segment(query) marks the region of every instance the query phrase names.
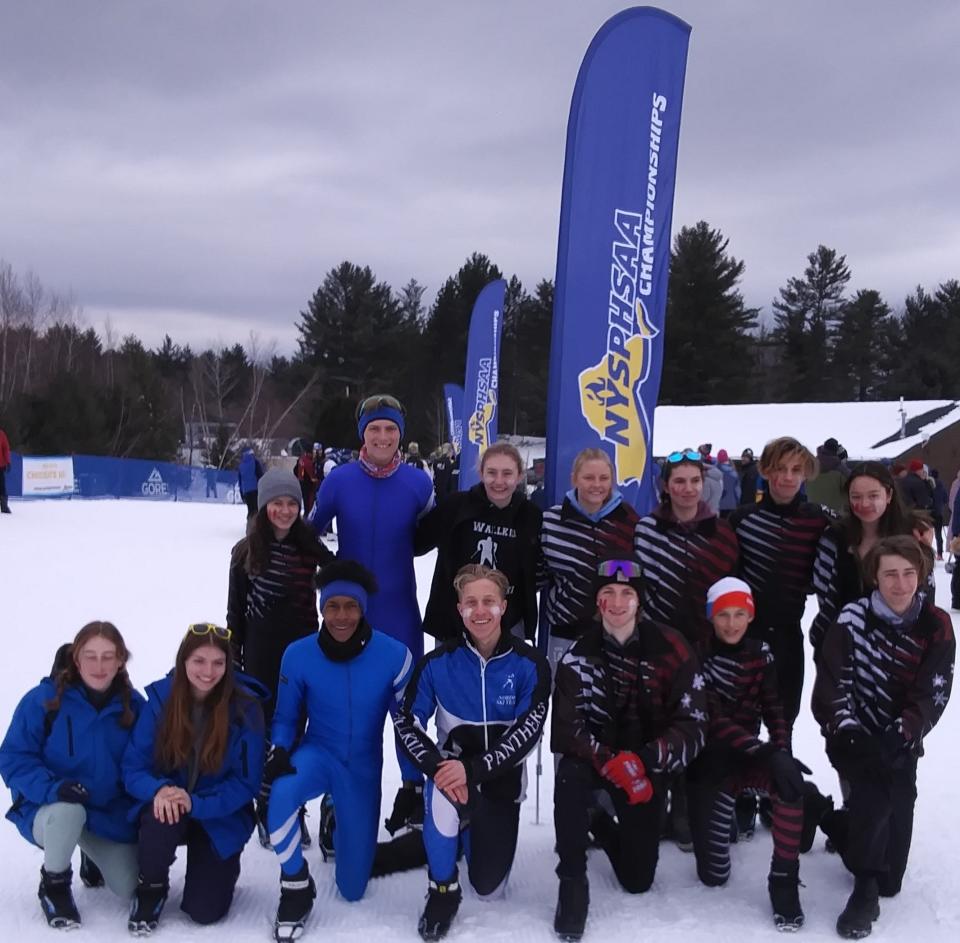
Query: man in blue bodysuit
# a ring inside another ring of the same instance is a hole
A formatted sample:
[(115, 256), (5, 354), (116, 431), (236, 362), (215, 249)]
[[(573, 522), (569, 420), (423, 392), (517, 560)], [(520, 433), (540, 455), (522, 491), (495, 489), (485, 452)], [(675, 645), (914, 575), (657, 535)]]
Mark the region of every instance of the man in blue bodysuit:
[[(296, 939), (301, 934), (315, 897), (315, 887), (302, 854), (298, 813), (304, 803), (322, 793), (332, 798), (338, 812), (332, 836), (336, 846), (336, 884), (343, 897), (352, 902), (362, 897), (371, 874), (376, 847), (381, 790), (383, 726), (388, 711), (397, 711), (414, 662), (405, 646), (373, 628), (364, 616), (369, 611), (368, 598), (377, 591), (373, 576), (355, 561), (341, 560), (327, 565), (318, 577), (320, 612), (323, 620), (318, 634), (291, 643), (283, 655), (271, 736), (272, 744), (263, 775), (270, 843), (281, 865), (281, 895), (274, 932), (279, 943)], [(419, 772), (405, 759), (401, 765), (405, 778), (415, 779)], [(307, 717), (306, 731), (295, 750), (302, 713)]]
[[(371, 599), (367, 619), (379, 631), (403, 643), (417, 661), (423, 655), (423, 628), (417, 597), (414, 563), (414, 536), (418, 520), (432, 508), (434, 501), (433, 485), (426, 472), (405, 463), (399, 446), (404, 432), (405, 409), (397, 399), (388, 395), (374, 395), (362, 400), (357, 409), (358, 432), (363, 444), (358, 461), (334, 468), (322, 482), (308, 521), (321, 534), (336, 517), (340, 559), (356, 560), (374, 574), (380, 591)], [(409, 824), (418, 825), (423, 822), (422, 779), (418, 774), (413, 781), (404, 780), (386, 824), (391, 834)], [(320, 845), (330, 848), (321, 821)]]

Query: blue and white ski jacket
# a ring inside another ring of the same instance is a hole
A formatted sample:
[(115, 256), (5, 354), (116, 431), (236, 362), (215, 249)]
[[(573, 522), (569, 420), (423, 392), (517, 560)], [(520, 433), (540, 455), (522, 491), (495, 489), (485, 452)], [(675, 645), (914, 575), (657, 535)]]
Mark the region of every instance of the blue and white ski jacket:
[[(80, 782), (89, 792), (86, 827), (96, 835), (116, 842), (133, 843), (137, 837), (137, 827), (129, 818), (135, 802), (125, 793), (121, 780), (121, 762), (133, 730), (119, 724), (123, 711), (120, 695), (116, 695), (98, 710), (85, 696), (82, 686), (70, 686), (64, 690), (58, 711), (49, 710), (45, 705), (56, 695), (56, 684), (47, 677), (20, 700), (0, 749), (0, 774), (13, 795), (13, 804), (7, 815), (27, 840), (33, 843), (33, 822), (39, 807), (58, 801), (57, 791), (64, 782)], [(134, 690), (131, 697), (131, 708), (136, 718), (141, 712), (145, 699)]]
[[(395, 725), (403, 749), (424, 773), (432, 778), (442, 760), (454, 758), (464, 763), (469, 786), (482, 785), (485, 794), (491, 793), (486, 785), (498, 780), (493, 790), (500, 797), (516, 800), (521, 795), (522, 761), (538, 742), (547, 713), (550, 691), (550, 671), (547, 662), (537, 650), (505, 632), (489, 660), (484, 660), (465, 636), (447, 642), (427, 654), (416, 666)], [(427, 721), (436, 713), (436, 742), (426, 734)]]
[(414, 538), (418, 519), (432, 508), (434, 499), (432, 482), (426, 472), (403, 463), (387, 478), (373, 478), (358, 461), (332, 470), (322, 483), (308, 521), (321, 534), (336, 517), (339, 546), (338, 557), (357, 561), (375, 574), (379, 591), (370, 597), (366, 617), (377, 630), (401, 642), (417, 659), (423, 654), (423, 629), (417, 597), (414, 564)]
[[(245, 705), (244, 714), (237, 711), (231, 721), (229, 742), (221, 768), (213, 773), (201, 773), (190, 795), (192, 807), (189, 815), (203, 827), (219, 857), (224, 860), (241, 851), (255, 828), (253, 801), (260, 788), (265, 750), (265, 742), (262, 709), (259, 702), (269, 696), (266, 688), (253, 678), (237, 672), (236, 683), (253, 697)], [(171, 785), (186, 788), (189, 770), (185, 767), (170, 771), (159, 770), (155, 758), (156, 736), (165, 705), (170, 695), (173, 681), (172, 673), (147, 687), (148, 702), (141, 713), (123, 759), (123, 780), (127, 791), (138, 801), (130, 816), (135, 822), (144, 804), (151, 801), (162, 786)]]

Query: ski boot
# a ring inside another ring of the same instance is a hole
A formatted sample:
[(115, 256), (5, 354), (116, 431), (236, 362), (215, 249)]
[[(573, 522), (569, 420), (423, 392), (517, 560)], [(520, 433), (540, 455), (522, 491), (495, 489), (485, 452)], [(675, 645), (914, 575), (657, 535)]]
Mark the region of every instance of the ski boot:
[(325, 862), (335, 857), (334, 839), (335, 825), (335, 811), (332, 796), (326, 793), (321, 800), (320, 822), (318, 840), (318, 845)]
[(577, 878), (560, 878), (558, 898), (554, 922), (554, 931), (560, 940), (575, 943), (582, 939), (589, 907), (589, 886), (586, 876)]
[(832, 796), (825, 796), (820, 793), (815, 783), (809, 781), (804, 783), (803, 794), (803, 820), (800, 844), (800, 853), (808, 853), (812, 847), (817, 831), (826, 816), (834, 811), (834, 806)]
[(148, 936), (156, 929), (169, 892), (169, 885), (167, 881), (152, 883), (146, 882), (141, 875), (132, 901), (128, 925), (129, 932), (134, 936), (143, 937)]
[(49, 926), (58, 929), (73, 929), (81, 926), (81, 919), (72, 894), (72, 869), (68, 867), (64, 872), (49, 872), (41, 866), (41, 879), (38, 894), (43, 912)]
[(89, 858), (85, 852), (81, 851), (79, 874), (82, 884), (88, 888), (97, 888), (105, 886), (105, 882), (101, 871), (92, 859)]
[(872, 924), (880, 915), (878, 880), (872, 876), (856, 876), (854, 889), (844, 909), (838, 917), (836, 927), (838, 935), (846, 939), (862, 939), (872, 932)]
[(777, 930), (783, 932), (795, 932), (803, 926), (804, 917), (799, 898), (798, 862), (786, 862), (773, 859), (768, 880), (768, 889), (773, 911), (773, 918)]
[(384, 823), (386, 829), (391, 836), (403, 828), (423, 829), (424, 811), (423, 786), (419, 783), (405, 782), (397, 792), (391, 814)]
[(458, 879), (458, 873), (456, 869), (451, 879), (445, 882), (437, 882), (430, 876), (425, 908), (418, 921), (418, 931), (423, 941), (436, 941), (442, 939), (447, 933), (458, 910), (462, 897), (462, 893)]
[(281, 891), (277, 914), (274, 926), (274, 936), (277, 943), (290, 943), (301, 936), (313, 907), (313, 902), (316, 896), (316, 887), (305, 862), (298, 873), (291, 876), (281, 875), (280, 887)]
[(754, 836), (756, 826), (757, 804), (756, 796), (751, 794), (739, 794), (735, 801), (735, 813), (734, 820), (736, 824), (737, 841), (750, 841)]

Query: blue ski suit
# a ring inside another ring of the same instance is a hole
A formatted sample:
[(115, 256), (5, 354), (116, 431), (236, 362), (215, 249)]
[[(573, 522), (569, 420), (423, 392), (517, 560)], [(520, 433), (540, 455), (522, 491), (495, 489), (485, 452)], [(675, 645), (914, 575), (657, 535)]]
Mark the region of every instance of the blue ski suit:
[[(299, 872), (302, 864), (298, 811), (305, 802), (325, 793), (332, 797), (337, 814), (334, 834), (337, 887), (344, 898), (353, 902), (363, 896), (371, 872), (379, 827), (384, 722), (388, 712), (397, 710), (414, 663), (409, 651), (399, 642), (361, 622), (354, 647), (342, 659), (330, 657), (321, 645), (321, 633), (289, 644), (283, 656), (271, 737), (273, 745), (291, 751), (298, 738), (302, 713), (306, 712), (307, 730), (289, 759), (297, 772), (277, 778), (271, 788), (267, 819), (271, 842), (285, 875)], [(405, 779), (420, 779), (419, 772), (408, 760), (401, 766)]]
[[(0, 774), (13, 794), (13, 804), (7, 815), (27, 840), (34, 844), (33, 823), (39, 807), (58, 801), (57, 790), (65, 782), (80, 782), (91, 794), (85, 806), (87, 814), (86, 829), (100, 837), (123, 843), (135, 843), (138, 830), (133, 819), (134, 801), (124, 791), (121, 780), (121, 762), (133, 730), (121, 727), (119, 721), (123, 711), (120, 695), (116, 694), (98, 711), (85, 696), (82, 685), (69, 686), (64, 690), (59, 710), (50, 712), (45, 705), (56, 694), (56, 684), (46, 677), (20, 700), (0, 749)], [(134, 690), (130, 699), (135, 718), (142, 710), (144, 698)]]
[(335, 516), (339, 543), (338, 558), (356, 560), (375, 574), (379, 591), (370, 597), (366, 617), (377, 630), (401, 642), (417, 659), (423, 654), (423, 629), (417, 597), (414, 564), (414, 537), (418, 519), (432, 508), (434, 499), (432, 483), (426, 472), (402, 463), (390, 477), (373, 478), (358, 461), (332, 470), (322, 483), (308, 521), (321, 535)]

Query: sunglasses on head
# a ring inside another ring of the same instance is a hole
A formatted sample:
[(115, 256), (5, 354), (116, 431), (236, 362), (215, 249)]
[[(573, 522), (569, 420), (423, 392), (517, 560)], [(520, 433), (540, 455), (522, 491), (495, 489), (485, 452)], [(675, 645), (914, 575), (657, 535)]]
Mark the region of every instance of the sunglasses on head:
[(677, 464), (685, 461), (702, 462), (703, 458), (699, 451), (689, 450), (678, 451), (671, 453), (666, 457), (666, 461), (671, 464)]
[(201, 637), (206, 635), (211, 634), (224, 641), (229, 641), (232, 635), (232, 631), (228, 628), (223, 627), (210, 623), (198, 623), (192, 624), (188, 627), (188, 634), (196, 635)]
[(370, 396), (361, 401), (356, 412), (356, 418), (358, 419), (369, 412), (374, 412), (384, 407), (398, 411), (403, 416), (405, 416), (405, 409), (398, 399), (389, 395), (381, 395), (379, 394)]
[(636, 561), (628, 560), (607, 560), (601, 562), (597, 568), (598, 575), (602, 577), (607, 578), (620, 575), (626, 580), (641, 578), (641, 570), (640, 566)]

